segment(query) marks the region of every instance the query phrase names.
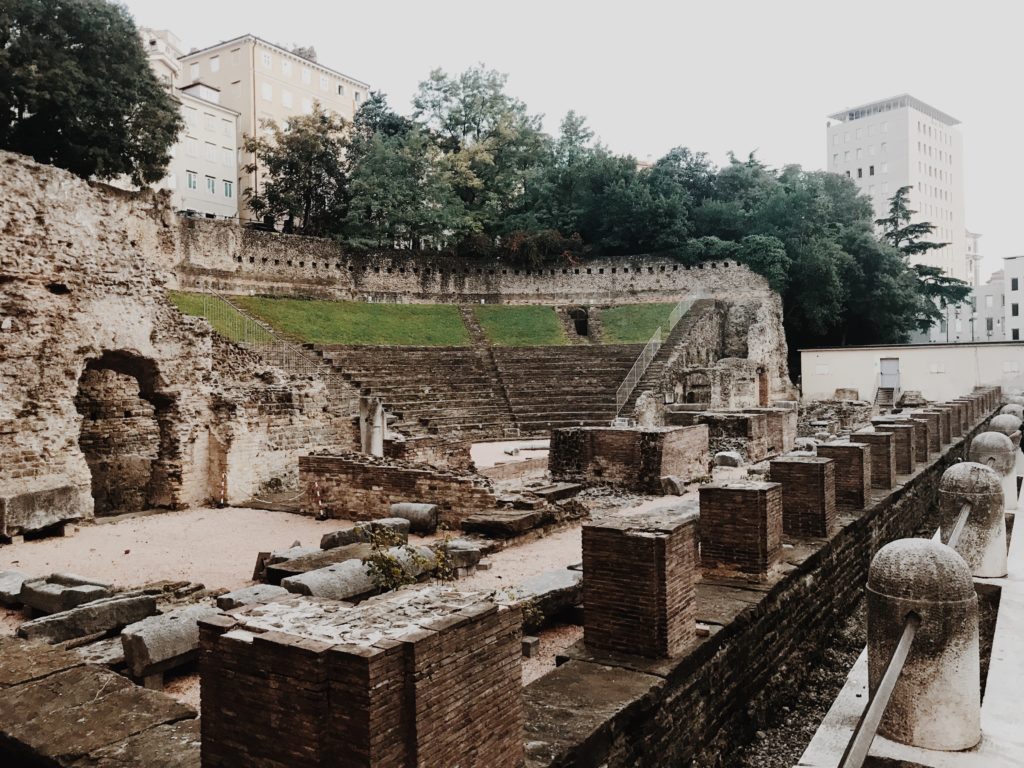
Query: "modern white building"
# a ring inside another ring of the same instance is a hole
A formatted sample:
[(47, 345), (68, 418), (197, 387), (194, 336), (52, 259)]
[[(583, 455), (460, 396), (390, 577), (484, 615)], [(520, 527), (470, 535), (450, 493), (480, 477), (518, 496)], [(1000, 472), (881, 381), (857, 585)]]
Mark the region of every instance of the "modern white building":
[(181, 79), (181, 41), (169, 31), (141, 28), (140, 32), (152, 69), (179, 102), (185, 127), (178, 141), (172, 148), (166, 176), (154, 187), (171, 191), (173, 209), (210, 217), (236, 217), (238, 212), (238, 181), (239, 155), (237, 142), (239, 113), (220, 104), (220, 91), (199, 81), (180, 88), (175, 86)]
[(1024, 339), (1024, 255), (1004, 258), (1003, 278), (1004, 282), (1004, 330), (1006, 340), (1015, 341)]
[(965, 224), (962, 138), (955, 118), (907, 94), (832, 113), (827, 126), (827, 170), (849, 176), (871, 200), (877, 219), (888, 214), (888, 199), (901, 187), (911, 186), (910, 200), (915, 222), (928, 222), (936, 226), (931, 239), (950, 245), (924, 253), (919, 262), (942, 268), (948, 276), (974, 283), (974, 258), (969, 257)]

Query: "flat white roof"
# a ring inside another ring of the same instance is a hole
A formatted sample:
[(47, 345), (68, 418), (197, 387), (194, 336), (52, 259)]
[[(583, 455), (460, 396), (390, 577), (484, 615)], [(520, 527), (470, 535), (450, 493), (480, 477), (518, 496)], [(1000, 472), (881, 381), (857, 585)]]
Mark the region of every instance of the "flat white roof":
[(842, 122), (846, 122), (897, 109), (911, 107), (950, 126), (958, 125), (961, 121), (947, 114), (908, 94), (904, 93), (890, 98), (872, 102), (840, 111), (830, 115), (829, 118)]

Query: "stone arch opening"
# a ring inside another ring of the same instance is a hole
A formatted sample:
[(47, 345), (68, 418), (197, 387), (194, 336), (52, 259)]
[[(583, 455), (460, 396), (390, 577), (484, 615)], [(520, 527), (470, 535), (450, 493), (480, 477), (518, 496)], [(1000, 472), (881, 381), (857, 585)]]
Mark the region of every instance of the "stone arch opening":
[(691, 373), (686, 375), (683, 381), (684, 399), (687, 404), (706, 404), (711, 402), (711, 384), (709, 376), (704, 373)]
[(75, 403), (82, 420), (79, 436), (79, 444), (90, 470), (94, 512), (98, 516), (116, 514), (170, 505), (174, 495), (171, 479), (175, 473), (169, 467), (176, 453), (171, 438), (173, 398), (160, 392), (158, 370), (155, 361), (124, 351), (111, 351), (88, 361), (80, 377)]
[(589, 314), (587, 309), (583, 307), (572, 307), (567, 312), (569, 317), (573, 322), (575, 332), (579, 336), (589, 336)]

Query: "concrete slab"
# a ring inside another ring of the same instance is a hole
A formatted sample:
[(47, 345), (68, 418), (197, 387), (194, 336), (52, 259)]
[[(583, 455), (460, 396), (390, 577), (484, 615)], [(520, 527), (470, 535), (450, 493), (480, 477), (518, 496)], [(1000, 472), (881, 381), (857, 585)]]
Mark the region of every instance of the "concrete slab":
[(125, 597), (114, 597), (89, 603), (49, 616), (23, 623), (17, 631), (21, 638), (44, 640), (51, 643), (56, 643), (101, 632), (109, 632), (141, 620), (156, 613), (156, 598), (150, 595), (136, 595)]

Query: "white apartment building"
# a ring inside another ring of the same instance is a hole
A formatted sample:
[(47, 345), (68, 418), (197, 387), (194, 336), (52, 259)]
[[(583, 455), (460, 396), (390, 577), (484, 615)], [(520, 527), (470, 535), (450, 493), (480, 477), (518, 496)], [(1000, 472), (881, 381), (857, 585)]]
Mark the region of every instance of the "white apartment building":
[(1001, 269), (992, 274), (988, 282), (974, 288), (972, 306), (966, 306), (961, 314), (964, 318), (973, 319), (973, 337), (967, 336), (968, 340), (987, 341), (1002, 341), (1010, 339), (1005, 330), (1006, 299), (1004, 273)]
[(1024, 340), (1024, 256), (1004, 257), (1004, 319), (1005, 339), (1011, 341)]
[[(181, 66), (180, 83), (200, 82), (219, 89), (221, 104), (239, 113), (236, 134), (237, 147), (244, 147), (244, 137), (258, 135), (265, 120), (272, 120), (281, 128), (289, 117), (310, 113), (315, 102), (350, 122), (369, 91), (369, 85), (305, 57), (251, 35), (245, 35), (199, 50), (192, 51), (178, 59)], [(261, 175), (258, 168), (255, 173), (240, 172), (238, 179), (238, 214), (243, 221), (253, 219), (242, 194), (247, 188), (259, 189)], [(243, 151), (239, 153), (239, 169), (253, 162), (253, 156)]]
[(197, 82), (178, 89), (175, 85), (180, 79), (181, 66), (177, 59), (181, 53), (181, 42), (170, 31), (141, 28), (140, 32), (152, 69), (179, 102), (185, 127), (177, 143), (173, 146), (166, 176), (154, 187), (171, 191), (173, 209), (210, 217), (236, 217), (238, 212), (238, 112), (221, 105), (219, 89)]
[(827, 169), (833, 172), (848, 175), (871, 200), (877, 219), (887, 215), (889, 198), (902, 186), (911, 186), (910, 200), (915, 222), (928, 222), (936, 226), (931, 238), (950, 245), (921, 254), (919, 262), (942, 268), (947, 275), (972, 283), (974, 275), (973, 258), (968, 256), (967, 231), (965, 227), (962, 137), (957, 127), (959, 120), (907, 94), (836, 112), (827, 125)]

